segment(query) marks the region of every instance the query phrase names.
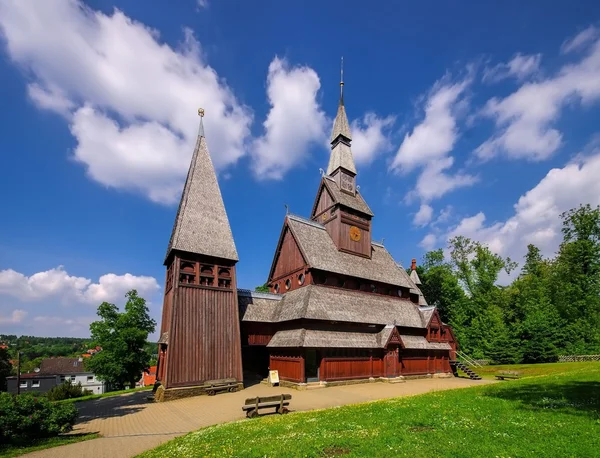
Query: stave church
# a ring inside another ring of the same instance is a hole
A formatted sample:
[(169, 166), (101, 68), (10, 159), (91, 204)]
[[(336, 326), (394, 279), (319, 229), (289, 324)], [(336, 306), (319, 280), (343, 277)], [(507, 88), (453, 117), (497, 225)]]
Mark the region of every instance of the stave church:
[(161, 386), (161, 400), (204, 393), (208, 387), (226, 381), (232, 389), (243, 388), (244, 379), (266, 377), (269, 370), (276, 370), (281, 381), (298, 386), (313, 383), (382, 379), (450, 373), (457, 345), (451, 327), (443, 323), (435, 307), (429, 306), (420, 289), (421, 284), (413, 258), (410, 274), (391, 255), (383, 245), (372, 240), (373, 213), (357, 187), (358, 174), (351, 149), (352, 137), (344, 103), (342, 81), (340, 98), (331, 136), (331, 152), (327, 168), (320, 181), (310, 215), (302, 216), (286, 214), (279, 239), (274, 242), (274, 256), (267, 280), (269, 293), (238, 289), (236, 282), (237, 251), (208, 147), (201, 116), (199, 132), (165, 257), (166, 277), (160, 334), (157, 378)]

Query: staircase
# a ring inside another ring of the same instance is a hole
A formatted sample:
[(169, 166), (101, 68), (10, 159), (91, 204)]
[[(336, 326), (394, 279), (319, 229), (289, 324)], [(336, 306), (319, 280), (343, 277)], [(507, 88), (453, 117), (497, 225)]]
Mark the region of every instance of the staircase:
[(456, 351), (457, 360), (450, 362), (454, 375), (458, 378), (458, 369), (462, 370), (470, 379), (475, 380), (479, 380), (483, 379), (471, 368), (477, 367), (481, 367), (481, 365), (460, 351)]
[(465, 374), (466, 373), (469, 378), (473, 380), (481, 380), (482, 378), (465, 364), (459, 361), (451, 361), (450, 363), (453, 369), (454, 375), (458, 377), (458, 369), (462, 370)]

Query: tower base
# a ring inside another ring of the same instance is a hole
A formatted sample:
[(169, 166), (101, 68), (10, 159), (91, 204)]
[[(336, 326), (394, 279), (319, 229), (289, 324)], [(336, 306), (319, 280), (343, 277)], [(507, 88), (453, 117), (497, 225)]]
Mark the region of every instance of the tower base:
[(201, 385), (183, 387), (171, 388), (166, 389), (163, 385), (158, 387), (154, 395), (155, 402), (163, 402), (190, 397), (204, 395), (214, 395), (219, 393), (232, 392), (238, 391), (244, 389), (243, 381), (229, 380), (224, 383), (208, 383)]

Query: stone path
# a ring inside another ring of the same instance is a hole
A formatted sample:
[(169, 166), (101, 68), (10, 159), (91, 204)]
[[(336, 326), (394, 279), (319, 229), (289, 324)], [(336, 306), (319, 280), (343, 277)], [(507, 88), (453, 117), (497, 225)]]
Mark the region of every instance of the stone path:
[(425, 379), (410, 380), (405, 383), (390, 384), (381, 382), (313, 389), (304, 391), (258, 384), (236, 393), (226, 393), (213, 396), (202, 396), (163, 403), (154, 403), (146, 401), (149, 392), (140, 392), (79, 403), (80, 416), (73, 433), (98, 432), (104, 437), (36, 452), (26, 455), (31, 458), (105, 458), (122, 458), (131, 457), (180, 435), (207, 426), (246, 418), (241, 408), (246, 398), (252, 397), (291, 393), (292, 399), (290, 407), (292, 411), (304, 411), (423, 393), (465, 387), (493, 382), (488, 380), (476, 381), (461, 378)]

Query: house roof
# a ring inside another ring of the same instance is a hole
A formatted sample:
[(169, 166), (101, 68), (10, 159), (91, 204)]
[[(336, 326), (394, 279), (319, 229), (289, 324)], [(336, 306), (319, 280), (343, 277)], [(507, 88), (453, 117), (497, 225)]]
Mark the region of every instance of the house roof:
[[(382, 331), (373, 333), (317, 330), (301, 328), (277, 331), (267, 346), (273, 348), (291, 347), (324, 348), (384, 348), (387, 344), (390, 335), (394, 328), (393, 326), (386, 326)], [(403, 347), (409, 349), (450, 350), (451, 348), (449, 344), (444, 342), (428, 342), (424, 336), (400, 335)]]
[(338, 168), (342, 168), (356, 174), (357, 172), (349, 142), (344, 141), (340, 139), (333, 145), (327, 170), (327, 175), (332, 175)]
[(324, 176), (323, 178), (323, 182), (335, 201), (341, 205), (342, 205), (368, 215), (372, 217), (374, 214), (361, 195), (358, 191), (353, 195), (346, 192), (341, 191), (337, 182), (332, 177)]
[[(410, 286), (410, 293), (418, 296), (418, 302), (417, 302), (419, 306), (429, 306), (425, 298), (420, 289), (414, 282), (411, 275), (408, 274), (401, 264), (398, 263), (397, 266), (400, 271), (402, 275)], [(410, 272), (415, 272), (414, 270)]]
[(400, 336), (405, 349), (418, 349), (441, 350), (450, 350), (451, 346), (446, 342), (428, 342), (426, 338), (423, 336), (405, 335), (401, 334)]
[(237, 261), (238, 257), (233, 237), (217, 179), (202, 127), (199, 133), (177, 213), (168, 247), (165, 262), (173, 250), (206, 255), (229, 260)]
[(339, 251), (323, 225), (294, 215), (288, 215), (287, 220), (291, 231), (303, 255), (310, 267), (321, 270), (388, 284), (410, 288), (412, 285), (398, 269), (395, 262), (389, 253), (382, 245), (372, 244), (371, 258), (365, 258)]
[(91, 372), (84, 368), (84, 363), (77, 358), (59, 357), (54, 358), (49, 358), (43, 359), (40, 365), (40, 375), (61, 375), (83, 373)]
[(242, 320), (248, 322), (281, 322), (302, 319), (309, 319), (325, 321), (335, 321), (385, 325), (394, 323), (399, 326), (419, 328), (426, 328), (425, 323), (417, 305), (409, 301), (391, 296), (386, 296), (356, 291), (313, 285), (307, 285), (296, 290), (288, 292), (280, 298), (267, 299), (253, 298), (249, 300), (248, 296), (237, 296), (242, 304)]
[(338, 106), (338, 108), (334, 122), (334, 123), (330, 140), (332, 144), (339, 136), (344, 136), (347, 140), (351, 140), (351, 133), (349, 124), (344, 105), (343, 99), (341, 96)]
[(278, 307), (282, 297), (281, 295), (267, 293), (263, 293), (242, 289), (238, 289), (238, 302), (240, 310), (240, 314), (244, 317), (246, 321), (263, 322), (273, 322), (277, 321)]

